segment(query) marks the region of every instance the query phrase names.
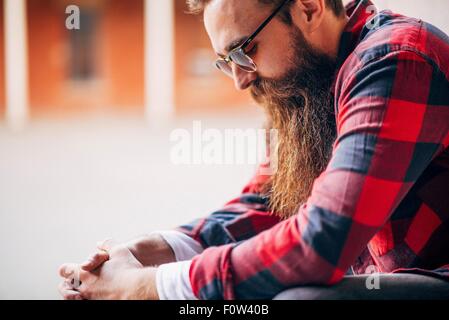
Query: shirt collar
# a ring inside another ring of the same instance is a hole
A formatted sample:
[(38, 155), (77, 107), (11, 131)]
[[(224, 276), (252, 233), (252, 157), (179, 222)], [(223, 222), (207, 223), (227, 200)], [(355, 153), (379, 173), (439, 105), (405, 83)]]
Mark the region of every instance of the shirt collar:
[(365, 27), (367, 22), (372, 18), (373, 10), (369, 8), (371, 5), (374, 9), (374, 4), (369, 0), (356, 0), (349, 3), (345, 8), (347, 16), (349, 17), (347, 24), (344, 29), (341, 37), (337, 59), (338, 65), (341, 66), (349, 55), (350, 55), (362, 39), (362, 32)]

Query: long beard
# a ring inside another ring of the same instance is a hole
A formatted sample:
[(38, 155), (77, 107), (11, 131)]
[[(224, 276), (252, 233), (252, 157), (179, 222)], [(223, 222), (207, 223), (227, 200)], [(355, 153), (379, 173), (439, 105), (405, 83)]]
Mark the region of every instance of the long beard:
[(298, 28), (292, 36), (296, 59), (292, 62), (295, 67), (280, 79), (273, 80), (267, 79), (258, 79), (253, 85), (251, 92), (254, 99), (264, 107), (271, 129), (277, 129), (277, 169), (264, 186), (263, 190), (269, 197), (270, 209), (282, 218), (286, 218), (296, 214), (300, 206), (305, 203), (310, 194), (314, 180), (325, 170), (331, 156), (332, 146), (336, 136), (336, 129), (332, 90), (331, 89), (335, 75), (336, 66), (334, 61), (326, 55), (318, 52), (307, 43)]

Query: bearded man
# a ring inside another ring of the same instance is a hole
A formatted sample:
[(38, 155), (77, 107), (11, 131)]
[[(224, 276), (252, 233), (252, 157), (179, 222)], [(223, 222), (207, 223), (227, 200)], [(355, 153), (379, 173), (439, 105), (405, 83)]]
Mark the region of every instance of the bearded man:
[[(205, 27), (218, 58), (216, 66), (232, 78), (238, 90), (249, 89), (256, 102), (264, 108), (271, 127), (278, 130), (277, 153), (277, 170), (269, 177), (260, 170), (239, 196), (211, 215), (172, 231), (154, 233), (126, 244), (115, 245), (109, 241), (100, 244), (98, 251), (84, 264), (64, 264), (59, 271), (65, 279), (59, 288), (64, 299), (254, 299), (377, 298), (448, 298), (449, 294), (449, 81), (449, 37), (428, 23), (387, 11), (375, 13), (369, 0), (354, 1), (345, 8), (340, 0), (188, 0), (191, 11), (203, 14)], [(378, 272), (379, 287), (374, 289), (365, 273)]]

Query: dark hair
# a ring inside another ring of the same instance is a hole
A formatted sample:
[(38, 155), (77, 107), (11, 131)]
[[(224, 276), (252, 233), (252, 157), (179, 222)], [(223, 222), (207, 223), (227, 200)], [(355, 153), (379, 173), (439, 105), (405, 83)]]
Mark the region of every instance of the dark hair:
[[(205, 8), (211, 0), (186, 0), (190, 13), (194, 14), (198, 14), (203, 12)], [(333, 12), (337, 16), (343, 15), (344, 10), (344, 6), (342, 0), (326, 0), (327, 5)], [(292, 20), (289, 9), (290, 9), (291, 5), (294, 1), (287, 4), (284, 10), (280, 13), (280, 17), (285, 23), (290, 24), (292, 23)], [(261, 3), (265, 5), (271, 5), (274, 7), (281, 4), (280, 3), (285, 0), (257, 0)]]

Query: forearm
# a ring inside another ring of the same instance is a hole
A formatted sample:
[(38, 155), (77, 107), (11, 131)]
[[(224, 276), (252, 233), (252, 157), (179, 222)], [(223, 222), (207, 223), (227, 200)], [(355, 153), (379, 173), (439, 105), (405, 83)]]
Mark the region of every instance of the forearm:
[(268, 229), (280, 222), (280, 218), (272, 213), (269, 209), (268, 204), (268, 198), (258, 194), (245, 193), (230, 201), (221, 208), (204, 218), (196, 220), (188, 224), (180, 226), (177, 230), (185, 234), (199, 243), (204, 249), (247, 240)]
[(156, 266), (176, 261), (175, 255), (173, 250), (160, 234), (155, 233), (146, 235), (141, 236), (126, 243), (127, 247), (139, 262), (145, 267)]

